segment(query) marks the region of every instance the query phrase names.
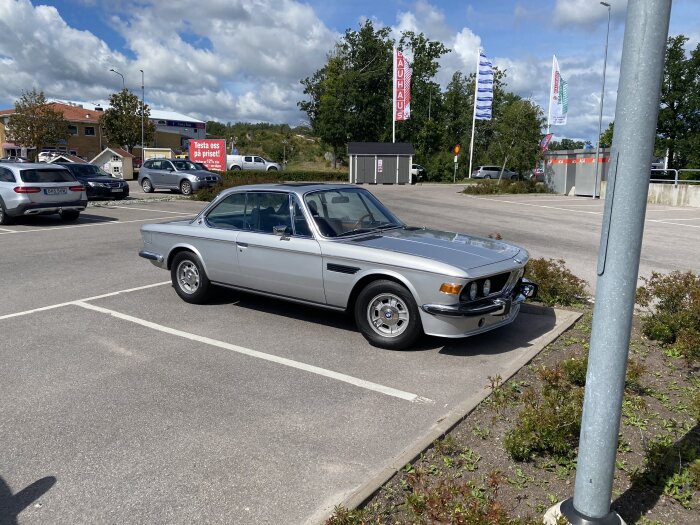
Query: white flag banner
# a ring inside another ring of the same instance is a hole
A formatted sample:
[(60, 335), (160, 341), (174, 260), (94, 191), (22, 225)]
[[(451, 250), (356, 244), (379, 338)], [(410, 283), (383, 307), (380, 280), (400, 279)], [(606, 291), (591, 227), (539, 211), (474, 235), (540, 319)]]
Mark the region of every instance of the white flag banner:
[(552, 77), (550, 95), (550, 125), (565, 125), (567, 121), (568, 105), (568, 84), (561, 76), (557, 59), (553, 55)]
[(476, 89), (474, 118), (477, 120), (492, 120), (493, 89), (494, 77), (492, 63), (484, 53), (480, 52), (476, 78)]

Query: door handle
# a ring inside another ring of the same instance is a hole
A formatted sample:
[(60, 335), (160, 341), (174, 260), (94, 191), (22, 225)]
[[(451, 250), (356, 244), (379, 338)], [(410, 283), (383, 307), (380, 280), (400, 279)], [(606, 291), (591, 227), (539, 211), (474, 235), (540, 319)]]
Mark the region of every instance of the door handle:
[(248, 247), (248, 243), (241, 242), (237, 242), (237, 244), (239, 247), (246, 248)]

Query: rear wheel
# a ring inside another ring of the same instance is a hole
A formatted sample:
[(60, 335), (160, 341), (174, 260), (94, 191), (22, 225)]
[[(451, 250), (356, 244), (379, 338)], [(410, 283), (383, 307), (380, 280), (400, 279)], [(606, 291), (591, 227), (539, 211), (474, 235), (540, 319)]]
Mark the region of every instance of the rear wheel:
[(190, 251), (178, 253), (173, 260), (171, 268), (171, 280), (177, 294), (186, 302), (196, 304), (201, 304), (205, 302), (209, 293), (211, 285), (197, 256)]
[(491, 179), (491, 176), (489, 175), (484, 175), (484, 179)]
[(410, 292), (403, 286), (393, 281), (379, 280), (369, 284), (359, 293), (354, 310), (356, 323), (363, 336), (374, 346), (382, 348), (399, 350), (411, 347), (422, 334), (422, 325), (418, 308)]
[(78, 219), (80, 212), (75, 210), (63, 210), (59, 212), (60, 218), (65, 221), (74, 221)]
[(180, 184), (180, 192), (184, 195), (188, 196), (192, 194), (193, 192), (192, 184), (187, 180), (183, 180)]
[(241, 167), (236, 165), (232, 165), (234, 166), (231, 166), (230, 170), (235, 171), (241, 170)]
[(12, 219), (7, 213), (5, 209), (4, 205), (0, 200), (0, 225), (7, 225), (13, 223)]
[(145, 194), (146, 193), (151, 193), (155, 190), (154, 189), (151, 182), (148, 178), (144, 178), (141, 183), (141, 186)]
[(270, 171), (276, 171), (274, 172), (278, 171), (276, 167), (271, 167), (267, 170)]

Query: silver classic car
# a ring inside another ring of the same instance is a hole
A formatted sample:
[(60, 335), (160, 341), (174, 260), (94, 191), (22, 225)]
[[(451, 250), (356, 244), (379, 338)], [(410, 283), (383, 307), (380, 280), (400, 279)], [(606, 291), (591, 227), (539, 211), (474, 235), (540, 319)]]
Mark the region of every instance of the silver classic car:
[(422, 334), (452, 338), (469, 336), (513, 323), (525, 298), (534, 296), (538, 286), (522, 278), (529, 255), (524, 249), (496, 240), (409, 226), (400, 221), (367, 189), (344, 184), (291, 183), (243, 186), (222, 191), (195, 219), (144, 225), (141, 230), (144, 245), (139, 254), (161, 268), (169, 270), (176, 293), (189, 303), (203, 303), (213, 284), (330, 309), (352, 312), (359, 330), (373, 346), (402, 350), (413, 345)]

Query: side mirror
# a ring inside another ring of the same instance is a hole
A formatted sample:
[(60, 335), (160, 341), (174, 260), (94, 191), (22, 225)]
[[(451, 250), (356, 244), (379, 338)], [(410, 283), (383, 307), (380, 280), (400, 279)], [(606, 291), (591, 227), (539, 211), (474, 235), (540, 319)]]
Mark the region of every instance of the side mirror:
[(288, 232), (288, 227), (284, 225), (278, 225), (273, 227), (273, 234), (277, 236), (284, 237), (285, 237)]

